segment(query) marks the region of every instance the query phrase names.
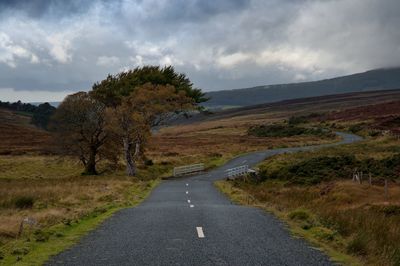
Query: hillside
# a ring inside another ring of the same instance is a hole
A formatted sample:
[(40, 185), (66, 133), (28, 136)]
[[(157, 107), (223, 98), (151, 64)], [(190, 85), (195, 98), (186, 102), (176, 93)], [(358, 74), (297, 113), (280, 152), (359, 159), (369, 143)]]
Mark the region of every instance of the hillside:
[(379, 69), (351, 75), (318, 81), (297, 83), (260, 86), (249, 88), (217, 91), (207, 93), (207, 96), (212, 98), (204, 105), (208, 107), (245, 106), (291, 99), (338, 94), (353, 92), (372, 91), (394, 89), (400, 88), (400, 67), (396, 68)]
[(19, 154), (35, 152), (39, 152), (41, 153), (46, 152), (50, 137), (49, 133), (36, 127), (30, 123), (31, 117), (23, 113), (14, 112), (9, 110), (0, 108), (0, 154), (4, 155), (13, 154)]
[(395, 101), (400, 101), (400, 90), (385, 90), (381, 91), (357, 92), (322, 96), (294, 99), (286, 100), (274, 102), (227, 109), (208, 113), (206, 112), (194, 115), (188, 119), (184, 118), (180, 118), (172, 122), (172, 124), (188, 124), (196, 122), (209, 121), (213, 121), (241, 116), (245, 117), (254, 115), (259, 116), (266, 114), (270, 117), (281, 118), (280, 114), (289, 112), (295, 115), (307, 115), (313, 113), (321, 114), (333, 111), (342, 111), (346, 109), (362, 106), (369, 106), (380, 103), (383, 107), (387, 103)]

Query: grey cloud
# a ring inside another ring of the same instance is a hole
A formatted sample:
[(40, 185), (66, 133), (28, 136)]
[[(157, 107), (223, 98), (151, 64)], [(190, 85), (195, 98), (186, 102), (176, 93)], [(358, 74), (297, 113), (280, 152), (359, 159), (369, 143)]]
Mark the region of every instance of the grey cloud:
[[(194, 0), (99, 1), (65, 1), (45, 0), (33, 1), (0, 1), (0, 10), (4, 10), (0, 19), (0, 88), (12, 88), (20, 90), (87, 90), (94, 82), (103, 78), (109, 73), (113, 73), (143, 64), (174, 64), (179, 71), (186, 72), (196, 85), (206, 90), (239, 88), (258, 85), (320, 79), (380, 67), (400, 65), (400, 33), (397, 28), (400, 23), (400, 2), (396, 0), (338, 0), (334, 1), (288, 0), (224, 0), (216, 1)], [(1, 36), (6, 36), (7, 42), (1, 40)]]

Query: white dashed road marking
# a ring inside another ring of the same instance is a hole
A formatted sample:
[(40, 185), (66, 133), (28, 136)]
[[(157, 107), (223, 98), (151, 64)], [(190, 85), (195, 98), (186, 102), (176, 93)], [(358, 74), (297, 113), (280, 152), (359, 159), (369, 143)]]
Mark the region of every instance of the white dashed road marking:
[(196, 227), (197, 233), (199, 238), (205, 238), (205, 237), (202, 227)]
[(188, 190), (187, 192), (186, 190), (186, 194), (189, 194)]
[(189, 203), (192, 201), (188, 200), (186, 201)]
[(186, 182), (186, 186), (189, 186), (188, 182), (187, 184)]
[(191, 208), (193, 208), (195, 206), (191, 204), (190, 207)]

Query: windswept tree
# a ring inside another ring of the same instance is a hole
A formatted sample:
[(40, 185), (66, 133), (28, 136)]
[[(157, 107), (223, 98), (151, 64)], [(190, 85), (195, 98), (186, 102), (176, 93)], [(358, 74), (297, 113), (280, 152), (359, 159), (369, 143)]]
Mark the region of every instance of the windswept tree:
[(147, 83), (137, 88), (131, 92), (129, 96), (123, 98), (118, 106), (108, 109), (108, 128), (113, 136), (118, 139), (123, 149), (127, 175), (132, 176), (136, 175), (136, 168), (135, 161), (142, 156), (144, 149), (153, 127), (160, 124), (165, 119), (174, 113), (190, 109), (194, 107), (193, 99), (187, 96), (185, 91), (176, 92), (175, 86), (169, 85), (158, 85)]
[(137, 88), (147, 83), (158, 85), (168, 85), (173, 86), (176, 92), (185, 92), (186, 96), (192, 98), (195, 105), (199, 104), (208, 100), (200, 89), (194, 88), (192, 83), (184, 73), (179, 73), (175, 71), (174, 67), (168, 66), (162, 68), (158, 66), (143, 66), (124, 72), (119, 73), (115, 75), (110, 75), (104, 80), (93, 85), (91, 93), (92, 96), (110, 107), (115, 107), (121, 104), (123, 98), (128, 96)]
[(80, 92), (67, 96), (57, 109), (52, 119), (52, 129), (56, 134), (56, 143), (60, 150), (63, 154), (77, 157), (81, 161), (85, 168), (84, 174), (97, 174), (96, 164), (104, 155), (102, 148), (106, 141), (107, 137), (105, 129), (106, 122), (105, 117), (106, 106), (101, 102), (95, 99), (85, 92)]
[(97, 161), (105, 157), (114, 162), (119, 162), (115, 152), (123, 150), (124, 157), (127, 167), (127, 174), (131, 176), (136, 175), (136, 168), (135, 161), (143, 157), (144, 150), (152, 129), (174, 114), (198, 108), (198, 104), (207, 100), (201, 90), (194, 87), (185, 74), (175, 72), (173, 67), (146, 66), (114, 75), (110, 75), (104, 80), (93, 85), (92, 91), (88, 93), (82, 92), (68, 96), (59, 107), (54, 116), (54, 125), (58, 138), (58, 142), (65, 154), (77, 156), (85, 166), (85, 174), (97, 174), (96, 165)]

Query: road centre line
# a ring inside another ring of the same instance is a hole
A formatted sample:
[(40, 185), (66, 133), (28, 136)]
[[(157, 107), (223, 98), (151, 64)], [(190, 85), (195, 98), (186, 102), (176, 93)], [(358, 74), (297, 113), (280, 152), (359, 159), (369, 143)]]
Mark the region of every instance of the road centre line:
[(189, 191), (186, 191), (186, 194), (189, 194)]
[(196, 227), (197, 233), (199, 238), (205, 238), (205, 237), (202, 227)]
[(189, 203), (191, 203), (191, 201), (189, 200), (186, 201)]
[(190, 208), (193, 208), (195, 206), (192, 204), (191, 203)]

